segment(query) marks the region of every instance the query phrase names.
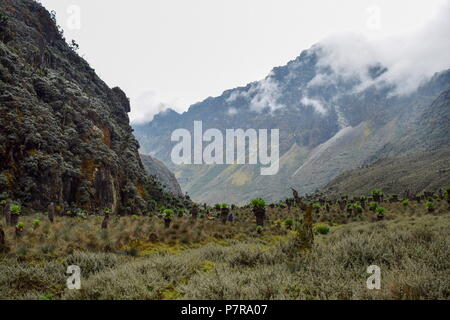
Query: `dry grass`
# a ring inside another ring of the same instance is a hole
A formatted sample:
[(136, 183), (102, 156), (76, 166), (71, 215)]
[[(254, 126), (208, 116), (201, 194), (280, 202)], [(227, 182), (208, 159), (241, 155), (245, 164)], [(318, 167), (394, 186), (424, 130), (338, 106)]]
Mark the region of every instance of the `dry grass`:
[[(101, 217), (90, 217), (86, 219), (57, 218), (54, 224), (47, 223), (45, 218), (34, 215), (22, 219), (26, 226), (22, 236), (16, 240), (12, 229), (7, 230), (9, 253), (0, 256), (0, 298), (19, 299), (279, 299), (450, 299), (450, 214), (447, 210), (447, 203), (440, 201), (434, 214), (426, 214), (425, 203), (412, 203), (408, 208), (399, 203), (386, 205), (386, 220), (377, 222), (373, 213), (367, 211), (360, 216), (347, 216), (333, 207), (329, 214), (321, 211), (314, 220), (331, 226), (329, 235), (316, 235), (316, 241), (311, 251), (296, 252), (292, 244), (294, 232), (286, 229), (281, 221), (287, 218), (300, 219), (299, 212), (276, 208), (269, 210), (269, 222), (261, 235), (256, 233), (254, 220), (248, 209), (239, 209), (237, 221), (223, 225), (218, 221), (209, 221), (205, 218), (192, 223), (189, 217), (175, 218), (170, 229), (164, 229), (163, 221), (156, 217), (113, 217), (107, 231), (100, 229)], [(82, 272), (82, 290), (69, 290), (65, 288), (67, 265), (80, 265)], [(380, 266), (382, 271), (382, 290), (367, 290), (366, 285), (366, 268), (373, 264)], [(33, 231), (31, 221), (39, 217), (43, 223)]]

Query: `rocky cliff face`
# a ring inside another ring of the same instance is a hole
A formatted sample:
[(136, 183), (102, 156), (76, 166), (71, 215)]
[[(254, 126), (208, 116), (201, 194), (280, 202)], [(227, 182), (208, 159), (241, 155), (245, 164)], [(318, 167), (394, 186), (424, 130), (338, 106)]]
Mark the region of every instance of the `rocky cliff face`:
[(175, 195), (182, 196), (182, 191), (180, 186), (174, 174), (159, 160), (148, 155), (140, 155), (143, 164), (145, 168), (147, 173), (154, 176), (162, 185), (166, 190)]
[[(188, 192), (195, 201), (212, 203), (225, 201), (243, 203), (254, 197), (262, 197), (272, 202), (289, 195), (291, 185), (303, 193), (310, 193), (321, 188), (342, 172), (372, 163), (383, 157), (396, 157), (408, 152), (416, 152), (441, 147), (443, 141), (448, 141), (448, 124), (435, 113), (431, 121), (440, 127), (433, 132), (433, 139), (425, 143), (427, 134), (421, 128), (420, 124), (428, 118), (427, 111), (432, 103), (442, 93), (450, 88), (450, 71), (442, 71), (422, 84), (415, 90), (407, 94), (397, 95), (394, 84), (381, 81), (386, 68), (378, 64), (370, 65), (364, 73), (364, 83), (381, 80), (377, 84), (363, 86), (363, 80), (355, 76), (342, 76), (325, 63), (323, 57), (324, 53), (320, 45), (315, 45), (285, 66), (274, 68), (266, 78), (243, 87), (228, 90), (218, 97), (211, 97), (190, 107), (188, 111), (182, 114), (169, 110), (159, 114), (148, 124), (135, 126), (136, 135), (141, 145), (141, 152), (151, 154), (162, 160), (176, 175), (183, 189)], [(210, 128), (216, 128), (223, 132), (227, 129), (239, 128), (270, 129), (275, 128), (280, 130), (280, 170), (275, 176), (261, 176), (259, 167), (254, 165), (174, 165), (169, 157), (174, 143), (170, 141), (171, 133), (178, 128), (186, 128), (192, 132), (194, 120), (203, 120), (203, 132)], [(413, 135), (418, 142), (414, 144), (400, 144), (403, 139), (410, 141)]]
[(133, 135), (127, 114), (130, 110), (130, 103), (124, 92), (119, 88), (110, 89), (96, 74), (94, 70), (66, 43), (53, 18), (41, 5), (31, 0), (1, 0), (0, 5), (0, 193), (1, 198), (12, 198), (37, 209), (43, 209), (50, 202), (92, 210), (109, 207), (116, 211), (128, 213), (139, 213), (145, 210), (152, 199), (163, 199), (162, 193), (153, 178), (148, 178), (138, 154), (139, 146)]

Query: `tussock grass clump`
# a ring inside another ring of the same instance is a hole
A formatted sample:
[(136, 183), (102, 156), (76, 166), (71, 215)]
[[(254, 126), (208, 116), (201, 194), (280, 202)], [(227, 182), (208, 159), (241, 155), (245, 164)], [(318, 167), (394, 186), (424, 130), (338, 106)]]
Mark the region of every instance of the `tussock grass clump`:
[(324, 235), (329, 233), (330, 231), (330, 229), (328, 225), (324, 224), (320, 224), (315, 227), (315, 232), (319, 234), (323, 234)]

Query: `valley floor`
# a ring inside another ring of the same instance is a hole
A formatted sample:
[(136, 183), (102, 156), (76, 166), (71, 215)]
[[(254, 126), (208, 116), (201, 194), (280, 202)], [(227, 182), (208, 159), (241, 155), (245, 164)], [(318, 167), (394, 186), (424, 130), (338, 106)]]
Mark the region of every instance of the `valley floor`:
[[(193, 223), (186, 216), (176, 220), (170, 229), (164, 229), (157, 217), (122, 217), (113, 222), (109, 231), (99, 231), (100, 216), (84, 220), (59, 217), (54, 224), (45, 222), (36, 230), (29, 231), (18, 239), (11, 239), (12, 231), (8, 230), (10, 251), (0, 256), (0, 299), (450, 299), (450, 214), (443, 200), (434, 213), (427, 213), (423, 203), (404, 208), (401, 204), (388, 204), (385, 221), (377, 221), (366, 211), (361, 217), (339, 222), (324, 222), (333, 219), (334, 212), (316, 219), (331, 226), (329, 234), (316, 234), (312, 250), (296, 251), (292, 243), (295, 232), (285, 228), (276, 218), (297, 213), (271, 209), (272, 218), (261, 235), (255, 232), (254, 223), (248, 213), (242, 212), (232, 224), (222, 225), (216, 221), (209, 221), (205, 218)], [(80, 266), (82, 274), (80, 291), (66, 289), (66, 270), (69, 265)], [(381, 267), (381, 290), (369, 290), (366, 285), (367, 269), (371, 264)], [(25, 223), (30, 223), (36, 216), (25, 217)]]

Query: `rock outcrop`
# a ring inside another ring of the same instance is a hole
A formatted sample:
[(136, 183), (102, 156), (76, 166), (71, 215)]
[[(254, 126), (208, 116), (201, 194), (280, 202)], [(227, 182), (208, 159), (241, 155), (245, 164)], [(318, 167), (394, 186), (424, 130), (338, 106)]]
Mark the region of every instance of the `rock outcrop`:
[(40, 4), (31, 0), (1, 0), (0, 6), (0, 198), (10, 198), (36, 209), (45, 209), (52, 201), (58, 206), (71, 206), (93, 211), (108, 207), (114, 212), (137, 213), (143, 212), (152, 200), (164, 201), (172, 197), (163, 193), (153, 178), (146, 175), (138, 153), (139, 145), (129, 124), (130, 102), (121, 88), (109, 88), (96, 74), (89, 64), (76, 53), (76, 49), (67, 44), (53, 16)]
[(182, 195), (182, 191), (180, 186), (175, 176), (162, 162), (155, 158), (148, 155), (141, 155), (140, 156), (147, 173), (154, 176), (163, 186), (166, 190), (175, 195)]

